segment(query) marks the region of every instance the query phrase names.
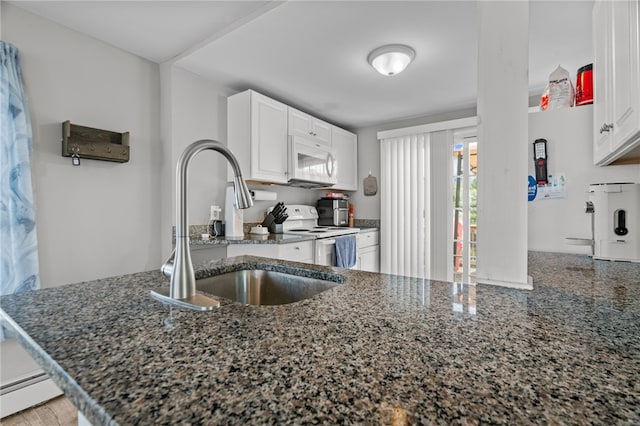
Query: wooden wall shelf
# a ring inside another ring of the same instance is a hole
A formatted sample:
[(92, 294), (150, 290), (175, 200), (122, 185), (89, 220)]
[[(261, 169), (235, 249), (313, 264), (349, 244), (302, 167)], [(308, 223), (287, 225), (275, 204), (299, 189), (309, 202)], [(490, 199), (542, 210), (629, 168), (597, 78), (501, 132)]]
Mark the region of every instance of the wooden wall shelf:
[(62, 156), (70, 157), (76, 154), (81, 158), (118, 162), (128, 162), (130, 153), (129, 140), (129, 132), (120, 133), (76, 125), (67, 120), (62, 123)]

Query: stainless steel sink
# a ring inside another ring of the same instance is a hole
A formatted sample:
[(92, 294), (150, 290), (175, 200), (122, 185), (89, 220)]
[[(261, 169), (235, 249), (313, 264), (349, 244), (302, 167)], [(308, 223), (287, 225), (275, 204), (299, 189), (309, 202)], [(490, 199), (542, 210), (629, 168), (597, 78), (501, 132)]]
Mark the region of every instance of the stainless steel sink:
[(321, 279), (298, 276), (279, 272), (258, 269), (254, 270), (243, 270), (214, 276), (196, 281), (197, 290), (217, 296), (229, 299), (239, 303), (254, 305), (278, 305), (291, 303), (310, 298), (315, 295), (341, 284), (340, 283)]

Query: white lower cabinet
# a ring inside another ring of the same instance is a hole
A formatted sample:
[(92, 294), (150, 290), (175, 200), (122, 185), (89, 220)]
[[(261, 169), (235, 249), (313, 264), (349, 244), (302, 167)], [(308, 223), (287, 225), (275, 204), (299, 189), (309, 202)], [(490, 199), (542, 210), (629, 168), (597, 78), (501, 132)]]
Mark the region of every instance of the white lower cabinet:
[(251, 255), (295, 262), (309, 263), (313, 264), (313, 241), (304, 241), (280, 244), (231, 244), (227, 246), (227, 257), (247, 255)]
[(193, 264), (204, 263), (209, 261), (221, 259), (226, 257), (227, 253), (226, 246), (223, 245), (219, 246), (209, 246), (197, 247), (191, 246), (191, 258)]
[(380, 268), (379, 259), (379, 245), (370, 247), (364, 248), (359, 252), (359, 261), (360, 265), (359, 269), (363, 271), (379, 272)]
[(306, 241), (297, 243), (281, 244), (278, 245), (278, 252), (277, 259), (307, 263), (314, 263), (313, 256), (313, 241)]
[(379, 231), (368, 231), (357, 233), (357, 240), (358, 254), (355, 269), (364, 271), (379, 272), (380, 268), (379, 243)]
[[(282, 260), (314, 264), (314, 240), (288, 243), (274, 244), (231, 244), (224, 246), (197, 248), (192, 247), (191, 255), (194, 264), (229, 257), (250, 255)], [(379, 272), (380, 268), (379, 253), (379, 230), (361, 232), (357, 234), (357, 262), (353, 269), (365, 271)]]

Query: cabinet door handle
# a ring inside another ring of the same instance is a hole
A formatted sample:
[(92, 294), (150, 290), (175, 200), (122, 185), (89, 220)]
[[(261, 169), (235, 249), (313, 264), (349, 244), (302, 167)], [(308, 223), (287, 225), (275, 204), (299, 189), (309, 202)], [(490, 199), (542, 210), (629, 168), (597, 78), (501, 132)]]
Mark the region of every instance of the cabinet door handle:
[(606, 122), (600, 129), (600, 134), (605, 133), (603, 132), (608, 132), (613, 129), (614, 126), (613, 123), (607, 124)]

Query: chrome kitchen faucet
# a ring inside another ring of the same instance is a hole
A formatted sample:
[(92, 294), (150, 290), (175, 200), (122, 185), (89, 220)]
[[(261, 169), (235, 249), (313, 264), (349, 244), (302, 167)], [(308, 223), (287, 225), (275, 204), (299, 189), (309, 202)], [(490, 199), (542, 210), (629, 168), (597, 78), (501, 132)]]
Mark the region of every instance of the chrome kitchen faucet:
[(162, 273), (171, 278), (169, 290), (161, 289), (151, 291), (151, 296), (162, 302), (201, 311), (210, 310), (220, 305), (220, 301), (196, 293), (196, 280), (190, 253), (189, 241), (187, 191), (187, 174), (189, 165), (192, 158), (201, 151), (209, 149), (221, 153), (232, 166), (234, 173), (234, 188), (237, 207), (243, 209), (250, 208), (253, 204), (250, 193), (242, 176), (239, 164), (231, 151), (224, 145), (217, 141), (204, 139), (194, 142), (186, 148), (178, 160), (176, 174), (176, 247), (170, 257), (161, 268)]

